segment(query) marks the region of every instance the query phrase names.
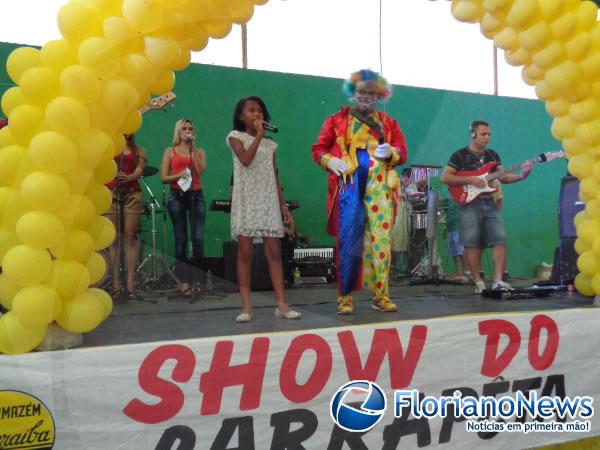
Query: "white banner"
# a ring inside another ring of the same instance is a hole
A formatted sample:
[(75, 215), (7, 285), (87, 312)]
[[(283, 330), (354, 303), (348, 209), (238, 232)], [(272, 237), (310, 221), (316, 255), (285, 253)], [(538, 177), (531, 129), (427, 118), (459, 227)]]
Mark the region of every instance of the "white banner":
[[(596, 415), (590, 419), (591, 431), (579, 433), (540, 432), (494, 433), (467, 432), (466, 423), (452, 417), (430, 419), (394, 418), (393, 390), (414, 389), (431, 396), (451, 395), (458, 389), (466, 396), (500, 396), (535, 390), (539, 395), (560, 396), (586, 395), (600, 399), (597, 364), (600, 359), (600, 309), (573, 309), (519, 314), (466, 316), (270, 334), (222, 337), (36, 353), (14, 357), (0, 356), (0, 448), (51, 448), (55, 428), (55, 449), (310, 449), (481, 448), (523, 448), (599, 435), (600, 423)], [(349, 380), (373, 380), (385, 391), (388, 406), (382, 420), (367, 434), (347, 432), (335, 426), (329, 412), (332, 395)], [(46, 407), (54, 423), (42, 414)]]

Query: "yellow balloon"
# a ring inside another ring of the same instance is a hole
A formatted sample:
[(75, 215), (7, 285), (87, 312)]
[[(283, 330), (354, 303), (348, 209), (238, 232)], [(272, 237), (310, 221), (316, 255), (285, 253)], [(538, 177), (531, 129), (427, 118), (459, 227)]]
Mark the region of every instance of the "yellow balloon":
[(137, 132), (141, 128), (143, 120), (141, 113), (136, 109), (131, 112), (125, 120), (121, 126), (120, 131), (124, 134), (133, 134)]
[(88, 106), (90, 118), (90, 127), (93, 128), (98, 129), (104, 132), (111, 134), (118, 130), (119, 124), (114, 118), (102, 104), (101, 102), (97, 101)]
[(56, 258), (61, 258), (76, 261), (86, 265), (94, 249), (95, 243), (91, 236), (86, 231), (74, 229), (70, 232), (64, 241), (50, 248), (51, 253)]
[(110, 205), (112, 204), (112, 196), (111, 191), (107, 187), (102, 184), (98, 183), (93, 183), (89, 188), (85, 194), (90, 200), (94, 205), (94, 209), (96, 210), (96, 214), (103, 214), (110, 209)]
[(545, 71), (534, 64), (532, 64), (527, 66), (522, 69), (522, 77), (528, 85), (535, 86), (537, 82), (541, 81), (544, 77)]
[(122, 69), (120, 75), (125, 78), (130, 80), (137, 88), (139, 92), (144, 92), (150, 85), (152, 80), (156, 77), (154, 68), (152, 64), (145, 55), (136, 53), (126, 55), (123, 59)]
[(47, 285), (39, 284), (37, 285), (29, 286), (22, 289), (15, 295), (12, 304), (12, 310), (22, 323), (33, 326), (39, 326), (46, 325), (53, 321), (56, 303), (60, 301), (55, 290)]
[(570, 116), (578, 122), (585, 122), (595, 117), (600, 116), (600, 102), (594, 98), (589, 98), (573, 104), (570, 108), (569, 112)]
[(13, 355), (25, 353), (31, 351), (41, 343), (46, 333), (47, 326), (33, 326), (22, 323), (12, 311), (0, 317), (0, 352), (9, 355)]
[(546, 20), (550, 20), (554, 19), (557, 15), (563, 11), (565, 0), (545, 0), (538, 3), (539, 8), (542, 15)]
[[(585, 209), (587, 216), (591, 219), (596, 220), (600, 220), (600, 204), (597, 199), (594, 199), (589, 201), (586, 205)], [(593, 248), (597, 247), (596, 246), (596, 241), (598, 244), (598, 250), (600, 253), (600, 236), (594, 240)]]
[(577, 82), (581, 75), (579, 68), (575, 62), (567, 60), (562, 62), (559, 66), (548, 70), (546, 73), (545, 79), (553, 89), (560, 93), (564, 93), (572, 89), (575, 83)]
[[(547, 112), (553, 117), (558, 117), (563, 116), (569, 113), (569, 109), (571, 105), (568, 101), (563, 98), (558, 98), (546, 101), (545, 106)], [(564, 140), (563, 142), (563, 148), (564, 146)]]
[(592, 45), (592, 40), (589, 33), (585, 32), (579, 32), (571, 39), (565, 43), (565, 47), (567, 58), (574, 60), (578, 60), (587, 54), (590, 49)]
[(60, 81), (64, 94), (77, 100), (85, 104), (93, 102), (98, 99), (101, 93), (102, 85), (97, 75), (92, 70), (80, 65), (71, 65), (64, 70), (60, 76)]
[(180, 46), (173, 38), (161, 36), (160, 37), (148, 36), (145, 39), (145, 55), (156, 71), (160, 73), (168, 69), (178, 60), (181, 50)]
[(232, 24), (231, 20), (221, 20), (217, 21), (211, 21), (206, 23), (206, 30), (210, 37), (214, 39), (222, 39), (226, 37), (230, 32), (232, 28)]
[[(126, 146), (126, 142), (123, 133), (119, 133), (112, 136), (113, 144), (114, 142), (114, 147), (115, 149), (119, 149), (118, 154), (120, 154), (125, 147)], [(116, 156), (117, 152), (115, 152)]]
[(90, 276), (90, 284), (94, 285), (100, 281), (106, 275), (107, 271), (107, 267), (105, 258), (100, 254), (94, 251), (90, 256), (86, 264), (86, 268), (88, 269)]
[(111, 43), (104, 38), (98, 37), (90, 37), (82, 42), (78, 50), (78, 57), (82, 65), (94, 71), (103, 78), (109, 78), (117, 74), (121, 67), (121, 60), (117, 49), (111, 45)]
[(7, 185), (11, 185), (14, 180), (15, 175), (21, 162), (25, 155), (27, 150), (23, 147), (19, 145), (10, 145), (0, 149), (0, 183)]
[(579, 140), (585, 144), (591, 146), (595, 146), (600, 144), (600, 119), (596, 119), (588, 122), (578, 124), (576, 128), (576, 135)]
[(9, 116), (9, 123), (8, 127), (15, 138), (22, 144), (28, 144), (34, 134), (42, 122), (44, 115), (43, 110), (38, 107), (28, 104), (24, 104), (13, 109)]
[(124, 0), (122, 10), (123, 16), (131, 26), (133, 28), (143, 34), (147, 34), (157, 30), (161, 27), (163, 20), (163, 11), (159, 4), (142, 0)]
[(118, 113), (122, 114), (131, 111), (137, 104), (139, 100), (139, 95), (136, 88), (130, 81), (123, 79), (112, 79), (105, 82), (101, 97), (102, 104), (108, 111), (114, 114)]
[(186, 49), (190, 47), (184, 47), (182, 44), (182, 47), (178, 60), (174, 62), (173, 67), (172, 67), (174, 71), (181, 71), (187, 68), (191, 62), (191, 52)]
[(19, 83), (22, 91), (25, 97), (30, 103), (45, 106), (49, 100), (57, 96), (60, 92), (60, 87), (57, 75), (50, 69), (43, 67), (36, 67), (28, 70), (21, 75)]
[(595, 163), (595, 160), (589, 156), (585, 154), (580, 154), (582, 155), (577, 155), (570, 159), (568, 163), (568, 168), (569, 172), (580, 179), (588, 177), (593, 174), (591, 173)]
[(127, 21), (122, 17), (109, 17), (104, 20), (103, 28), (105, 36), (111, 46), (118, 50), (122, 54), (143, 50), (143, 36), (131, 27)]
[(592, 52), (578, 63), (582, 71), (582, 74), (588, 79), (593, 80), (597, 78), (600, 74), (600, 60), (594, 52)]
[(547, 46), (543, 49), (533, 55), (532, 58), (533, 63), (541, 68), (548, 69), (554, 66), (559, 64), (559, 62), (563, 60), (566, 54), (564, 46), (561, 42), (553, 41)]
[(166, 93), (172, 90), (175, 85), (175, 75), (172, 70), (168, 70), (157, 78), (151, 87), (151, 92), (157, 95), (161, 95)]
[(556, 20), (551, 23), (551, 27), (555, 38), (562, 41), (564, 39), (572, 35), (575, 30), (577, 23), (577, 19), (575, 15), (571, 12), (567, 12), (560, 15)]
[(78, 63), (76, 51), (68, 41), (64, 39), (58, 39), (47, 42), (42, 48), (40, 54), (43, 65), (48, 68), (59, 74), (67, 67)]
[(106, 133), (100, 130), (91, 127), (86, 133), (80, 136), (75, 139), (78, 155), (78, 164), (87, 168), (94, 169), (99, 165), (108, 163), (115, 155), (115, 149), (111, 137)]
[(115, 178), (117, 171), (117, 166), (114, 160), (111, 160), (99, 167), (95, 171), (95, 177), (96, 181), (102, 184), (107, 184)]
[(34, 210), (26, 213), (20, 218), (16, 225), (16, 232), (20, 240), (24, 243), (30, 246), (45, 249), (56, 245), (65, 239), (65, 230), (63, 224), (59, 218), (54, 214), (43, 211)]
[(46, 108), (46, 119), (51, 128), (56, 131), (67, 136), (77, 136), (82, 134), (89, 128), (90, 122), (90, 118), (88, 110), (82, 102), (69, 97), (58, 97), (50, 102)]
[(102, 250), (110, 246), (115, 239), (116, 231), (112, 222), (107, 218), (103, 216), (99, 216), (94, 218), (91, 225), (87, 230), (95, 241), (95, 250), (97, 251)]
[(119, 16), (121, 13), (121, 8), (122, 0), (77, 0), (81, 3), (95, 11), (99, 15), (107, 17), (114, 16)]
[(13, 283), (4, 275), (0, 274), (0, 304), (7, 310), (12, 310), (12, 303), (14, 296), (18, 293), (21, 288)]
[(0, 219), (1, 221), (0, 226), (5, 227), (15, 227), (18, 219), (30, 209), (25, 203), (20, 193), (16, 188), (8, 187), (0, 187)]
[(551, 130), (553, 135), (556, 139), (560, 140), (571, 137), (575, 134), (576, 129), (577, 125), (570, 116), (562, 116), (564, 117), (555, 118), (552, 123)]
[(75, 166), (77, 159), (77, 150), (72, 140), (59, 133), (52, 131), (46, 131), (35, 136), (31, 141), (29, 147), (29, 155), (33, 163), (41, 170), (61, 174), (70, 170)]
[(478, 2), (471, 1), (465, 0), (460, 0), (456, 1), (453, 1), (451, 5), (451, 11), (453, 16), (458, 20), (462, 22), (474, 23), (479, 21), (484, 12), (482, 5)]
[(75, 45), (87, 38), (91, 36), (101, 36), (103, 32), (101, 19), (95, 11), (87, 7), (80, 2), (70, 2), (63, 6), (58, 13), (58, 22), (59, 30), (66, 39)]
[(579, 211), (575, 216), (573, 220), (573, 222), (576, 228), (586, 220), (587, 220), (587, 216), (585, 212), (586, 211)]
[(504, 56), (507, 63), (513, 66), (523, 66), (531, 64), (531, 56), (529, 52), (521, 47), (516, 48), (518, 49), (511, 49), (505, 52)]
[(581, 1), (578, 5), (574, 12), (577, 18), (577, 26), (578, 30), (588, 30), (592, 28), (595, 24), (597, 19), (598, 13), (598, 8), (593, 1)]
[(519, 44), (527, 50), (532, 51), (543, 48), (553, 39), (550, 26), (545, 22), (537, 22), (525, 30), (519, 33)]
[(18, 143), (17, 139), (13, 136), (11, 131), (10, 131), (9, 127), (5, 127), (1, 129), (0, 130), (0, 148), (2, 148), (6, 146), (16, 144)]
[(14, 82), (18, 84), (21, 76), (24, 72), (34, 67), (38, 67), (42, 65), (42, 63), (39, 50), (31, 47), (20, 47), (11, 52), (6, 61), (6, 69), (9, 76)]
[(40, 283), (48, 276), (51, 266), (51, 260), (50, 255), (46, 250), (26, 245), (18, 245), (7, 252), (2, 261), (3, 272), (11, 282), (20, 286), (27, 286)]
[(80, 230), (88, 228), (93, 221), (96, 213), (93, 203), (88, 198), (83, 195), (71, 195), (68, 199), (68, 203), (63, 208), (59, 209), (56, 213), (61, 219), (67, 230)]
[[(243, 24), (247, 22), (252, 18), (254, 10), (254, 6), (251, 2), (244, 0), (236, 0), (232, 6), (229, 6), (229, 11), (232, 21), (237, 24)], [(479, 10), (476, 14), (478, 15), (478, 20), (483, 16), (483, 10)]]
[(65, 179), (69, 187), (70, 192), (77, 195), (85, 193), (89, 187), (94, 181), (94, 172), (90, 169), (80, 166), (76, 166), (64, 174)]
[(578, 238), (579, 238), (587, 244), (591, 245), (596, 237), (600, 236), (600, 221), (588, 219), (584, 221), (576, 227), (577, 234)]
[(577, 262), (577, 266), (580, 272), (591, 277), (596, 273), (599, 267), (596, 260), (596, 256), (594, 255), (593, 251), (587, 251), (578, 257)]
[(597, 196), (600, 190), (600, 185), (594, 177), (589, 176), (581, 181), (580, 186), (580, 192), (585, 193), (588, 197), (592, 198)]
[(83, 293), (89, 287), (90, 281), (90, 276), (88, 270), (83, 264), (74, 261), (60, 260), (53, 260), (50, 272), (45, 281), (50, 286), (55, 288), (59, 295), (64, 300), (72, 299)]
[(2, 111), (4, 112), (5, 116), (7, 116), (17, 107), (27, 103), (27, 102), (20, 87), (16, 86), (10, 88), (6, 90), (2, 96), (1, 103), (0, 103)]
[[(584, 242), (580, 239), (576, 239), (575, 242), (574, 247), (576, 251), (578, 254), (582, 254), (592, 249), (592, 247)], [(593, 241), (595, 242), (597, 238)]]
[(574, 281), (575, 287), (580, 294), (586, 296), (594, 296), (595, 292), (591, 284), (591, 277), (581, 273), (576, 276)]
[(84, 292), (72, 300), (64, 301), (62, 310), (57, 319), (57, 323), (63, 328), (71, 332), (82, 333), (88, 332), (94, 329), (104, 320), (106, 312), (106, 306), (93, 294), (88, 292)]
[(20, 191), (23, 198), (31, 208), (47, 211), (53, 211), (65, 205), (68, 199), (69, 193), (69, 188), (66, 182), (61, 176), (47, 172), (36, 171), (32, 173), (25, 178), (21, 184)]
[(91, 288), (86, 292), (93, 294), (102, 304), (104, 306), (105, 312), (103, 320), (107, 318), (111, 314), (113, 307), (113, 303), (112, 299), (108, 293), (100, 289), (95, 288)]
[(525, 27), (533, 22), (538, 12), (536, 0), (521, 0), (513, 3), (506, 16), (506, 22), (511, 26), (524, 28)]
[(0, 264), (4, 257), (7, 252), (14, 247), (21, 244), (21, 242), (18, 237), (14, 229), (6, 227), (0, 227)]
[(204, 49), (208, 44), (210, 36), (203, 25), (198, 24), (198, 26), (194, 28), (195, 32), (192, 36), (182, 41), (182, 47), (194, 51), (200, 51)]

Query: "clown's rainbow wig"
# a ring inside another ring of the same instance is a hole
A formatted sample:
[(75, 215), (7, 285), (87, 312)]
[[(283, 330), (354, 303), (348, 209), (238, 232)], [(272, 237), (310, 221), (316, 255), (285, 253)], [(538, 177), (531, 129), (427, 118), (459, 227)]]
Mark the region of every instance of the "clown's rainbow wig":
[(381, 76), (380, 74), (369, 69), (363, 69), (352, 74), (349, 79), (344, 82), (343, 89), (344, 94), (349, 97), (353, 96), (357, 88), (362, 88), (364, 87), (375, 92), (379, 100), (386, 101), (391, 95), (391, 88), (386, 79)]

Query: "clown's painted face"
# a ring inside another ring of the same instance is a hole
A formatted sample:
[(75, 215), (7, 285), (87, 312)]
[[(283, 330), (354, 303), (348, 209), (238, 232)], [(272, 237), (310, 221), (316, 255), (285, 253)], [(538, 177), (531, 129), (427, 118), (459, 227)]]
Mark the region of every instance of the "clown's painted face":
[(356, 109), (364, 113), (370, 113), (376, 109), (378, 97), (374, 89), (370, 87), (366, 86), (359, 86), (356, 90), (351, 100), (355, 104)]

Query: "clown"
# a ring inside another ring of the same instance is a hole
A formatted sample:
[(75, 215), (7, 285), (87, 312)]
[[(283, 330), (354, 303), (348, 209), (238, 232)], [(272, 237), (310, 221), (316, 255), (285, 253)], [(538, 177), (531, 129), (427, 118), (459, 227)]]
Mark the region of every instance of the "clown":
[(352, 103), (353, 107), (342, 107), (341, 111), (327, 118), (312, 149), (312, 156), (315, 162), (328, 172), (328, 212), (327, 233), (336, 237), (336, 259), (339, 294), (337, 308), (338, 314), (354, 314), (353, 291), (364, 287), (374, 292), (371, 308), (386, 312), (393, 312), (398, 309), (389, 296), (388, 276), (390, 268), (391, 242), (390, 235), (394, 218), (394, 194), (398, 184), (398, 178), (394, 167), (406, 161), (407, 153), (405, 140), (397, 122), (386, 114), (377, 110), (377, 103), (388, 99), (392, 95), (387, 81), (377, 73), (370, 70), (361, 70), (352, 74), (344, 85), (344, 91)]

